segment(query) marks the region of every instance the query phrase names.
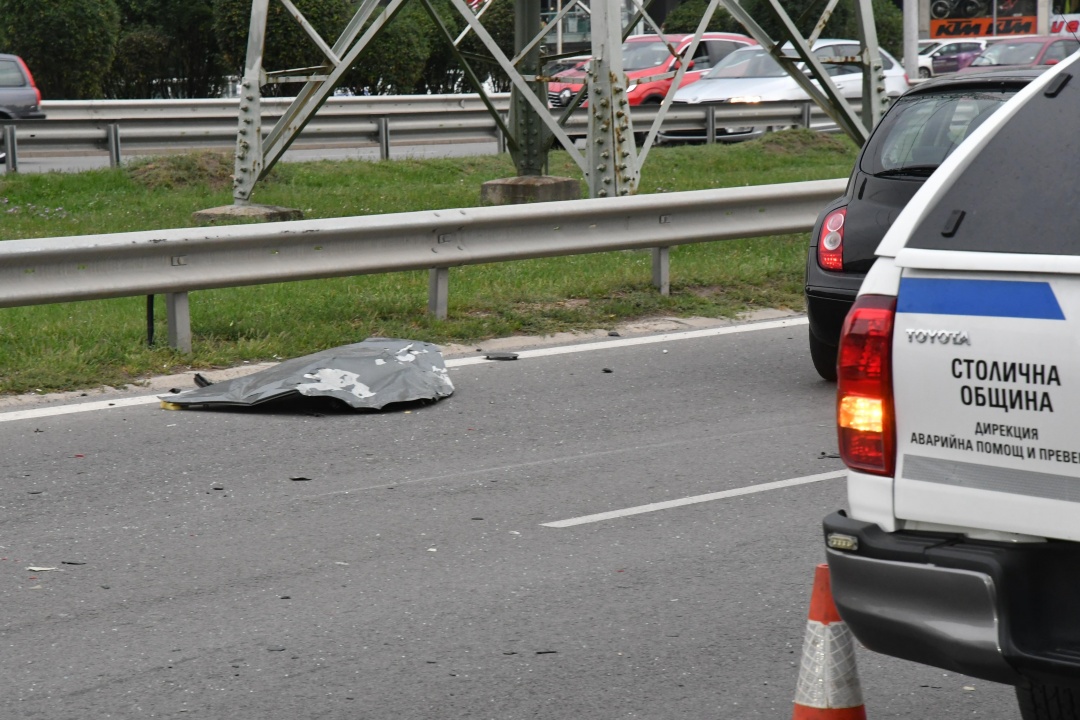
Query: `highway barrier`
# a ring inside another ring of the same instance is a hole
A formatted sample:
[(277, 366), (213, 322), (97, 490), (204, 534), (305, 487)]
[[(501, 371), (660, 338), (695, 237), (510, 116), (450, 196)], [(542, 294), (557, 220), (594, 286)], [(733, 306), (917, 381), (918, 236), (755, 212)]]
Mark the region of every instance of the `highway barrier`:
[(187, 293), (198, 290), (413, 270), (430, 271), (429, 313), (446, 318), (450, 267), (619, 250), (653, 249), (653, 283), (666, 292), (669, 248), (683, 244), (809, 232), (821, 207), (844, 191), (845, 178), (770, 185), (505, 206), (445, 209), (392, 214), (232, 226), (217, 226), (111, 234), (0, 241), (0, 308), (143, 295), (166, 294), (169, 345), (189, 353), (192, 347)]
[[(238, 99), (76, 101), (43, 101), (46, 120), (2, 120), (9, 172), (17, 170), (19, 153), (30, 155), (108, 154), (114, 166), (122, 162), (124, 155), (144, 155), (204, 148), (233, 149), (238, 129)], [(496, 124), (477, 94), (451, 95), (344, 97), (330, 98), (291, 146), (296, 149), (379, 147), (381, 159), (389, 159), (392, 146), (496, 141), (504, 144)], [(750, 104), (674, 105), (669, 111), (661, 128), (664, 136), (691, 133), (709, 141), (724, 141), (724, 127), (836, 127), (815, 104), (806, 101)], [(271, 127), (291, 103), (291, 98), (263, 98), (263, 129)], [(584, 137), (587, 131), (587, 110), (580, 109), (567, 120), (566, 131), (572, 137)], [(632, 115), (635, 127), (648, 130), (660, 106), (634, 107)], [(509, 94), (493, 95), (494, 106), (501, 114), (509, 111)], [(563, 110), (551, 109), (553, 116), (559, 117)]]

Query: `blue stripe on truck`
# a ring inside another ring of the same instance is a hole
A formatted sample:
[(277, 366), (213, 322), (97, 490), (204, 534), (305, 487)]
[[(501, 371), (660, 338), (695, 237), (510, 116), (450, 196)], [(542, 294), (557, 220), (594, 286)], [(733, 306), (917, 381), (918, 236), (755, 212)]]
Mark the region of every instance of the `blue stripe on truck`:
[(1065, 320), (1064, 314), (1049, 283), (1020, 281), (902, 278), (897, 301), (897, 312), (950, 315), (1004, 317), (1036, 319)]

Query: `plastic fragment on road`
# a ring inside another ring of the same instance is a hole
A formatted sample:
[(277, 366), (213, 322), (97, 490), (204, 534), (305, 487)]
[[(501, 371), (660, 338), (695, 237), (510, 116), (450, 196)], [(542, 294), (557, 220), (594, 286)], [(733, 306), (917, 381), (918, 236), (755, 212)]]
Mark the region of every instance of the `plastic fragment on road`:
[(204, 386), (175, 395), (161, 396), (162, 409), (175, 410), (197, 407), (254, 406), (272, 401), (301, 397), (322, 397), (337, 400), (352, 408), (378, 410), (389, 404), (426, 400), (435, 401), (451, 395), (454, 389), (438, 346), (423, 342), (400, 339), (370, 338), (364, 341), (281, 362), (275, 366), (250, 375)]
[(26, 571), (33, 572), (38, 572), (61, 571), (56, 567), (45, 567), (31, 566), (26, 568)]
[(517, 360), (519, 356), (518, 353), (508, 352), (490, 352), (485, 355), (485, 359), (494, 360)]

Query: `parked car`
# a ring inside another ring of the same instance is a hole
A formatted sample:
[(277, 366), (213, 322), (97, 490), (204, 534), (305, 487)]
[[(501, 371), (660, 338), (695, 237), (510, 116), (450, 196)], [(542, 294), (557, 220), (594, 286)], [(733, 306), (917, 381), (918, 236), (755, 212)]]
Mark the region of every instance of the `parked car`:
[(989, 69), (1007, 67), (1017, 68), (1022, 67), (1043, 67), (1057, 64), (1080, 49), (1080, 40), (1071, 37), (1053, 36), (1030, 36), (1000, 40), (988, 45), (985, 50), (972, 60), (970, 64), (959, 72), (983, 72)]
[(969, 65), (987, 47), (989, 40), (980, 38), (943, 42), (937, 42), (919, 53), (918, 60), (918, 72), (920, 78), (925, 79), (946, 73), (955, 72)]
[(41, 95), (28, 68), (21, 58), (14, 55), (0, 54), (0, 119), (44, 119), (45, 115), (40, 109)]
[(841, 455), (848, 468), (847, 509), (824, 518), (824, 536), (833, 596), (840, 615), (859, 642), (872, 651), (1015, 687), (1023, 720), (1062, 720), (1080, 716), (1080, 496), (1080, 440), (1076, 434), (1080, 393), (1080, 247), (1073, 193), (1080, 179), (1075, 128), (1069, 120), (1080, 116), (1080, 60), (1073, 58), (1042, 74), (1001, 108), (921, 187), (887, 234), (842, 330), (836, 414)]
[(955, 74), (929, 80), (912, 88), (887, 110), (858, 156), (844, 195), (826, 206), (820, 214), (811, 233), (805, 273), (805, 294), (809, 325), (809, 349), (812, 362), (823, 379), (836, 380), (837, 350), (842, 324), (874, 259), (874, 251), (902, 209), (948, 155), (999, 107), (1040, 74), (1040, 70), (1022, 69), (978, 74)]
[[(622, 47), (622, 65), (627, 77), (627, 98), (630, 105), (660, 104), (671, 86), (673, 77), (654, 77), (677, 71), (679, 58), (672, 56), (669, 45), (682, 57), (688, 49), (693, 39), (693, 35), (642, 35), (629, 37)], [(690, 64), (682, 79), (680, 87), (697, 81), (703, 73), (738, 48), (757, 44), (755, 40), (745, 35), (729, 33), (704, 33)], [(564, 107), (569, 105), (585, 83), (585, 68), (564, 71), (559, 77), (560, 82), (550, 82), (548, 86), (548, 98), (550, 107)]]
[[(703, 103), (750, 103), (809, 100), (809, 95), (784, 69), (766, 49), (756, 46), (741, 49), (731, 53), (693, 85), (678, 90), (673, 99), (674, 103), (698, 104)], [(841, 95), (847, 98), (861, 98), (863, 75), (859, 66), (852, 64), (826, 63), (826, 69)], [(885, 51), (880, 51), (885, 77), (885, 92), (892, 98), (898, 97), (910, 87), (908, 79), (901, 65)], [(811, 46), (814, 54), (821, 58), (849, 57), (860, 54), (860, 44), (853, 40), (820, 39)], [(718, 139), (729, 141), (750, 139), (761, 135), (768, 128), (758, 127), (717, 128)], [(703, 139), (704, 135), (699, 132), (695, 135), (668, 133), (664, 135), (664, 139)]]
[(549, 77), (559, 76), (571, 70), (581, 70), (592, 57), (588, 55), (579, 55), (551, 61), (545, 64), (543, 68), (543, 74)]

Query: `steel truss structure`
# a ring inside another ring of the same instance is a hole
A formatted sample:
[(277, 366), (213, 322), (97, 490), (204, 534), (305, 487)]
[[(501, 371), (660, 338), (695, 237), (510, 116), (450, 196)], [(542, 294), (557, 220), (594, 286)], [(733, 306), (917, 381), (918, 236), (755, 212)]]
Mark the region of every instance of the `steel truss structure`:
[[(540, 73), (540, 48), (544, 38), (583, 0), (571, 0), (547, 23), (541, 26), (539, 0), (515, 0), (515, 54), (509, 58), (483, 26), (482, 15), (493, 0), (487, 0), (477, 11), (464, 0), (448, 0), (467, 26), (456, 38), (429, 0), (412, 0), (421, 3), (444, 36), (463, 69), (505, 137), (519, 175), (542, 175), (548, 151), (555, 140), (568, 152), (588, 180), (591, 197), (629, 196), (636, 191), (641, 171), (689, 63), (680, 63), (678, 70), (644, 79), (672, 78), (671, 86), (648, 130), (635, 132), (626, 95), (627, 84), (620, 47), (633, 28), (644, 22), (649, 32), (663, 35), (643, 0), (630, 0), (636, 13), (622, 26), (622, 0), (591, 0), (591, 56), (582, 90), (558, 117), (547, 108), (546, 80)], [(291, 0), (253, 0), (244, 77), (242, 81), (235, 164), (234, 203), (248, 204), (256, 183), (269, 171), (316, 113), (374, 37), (394, 18), (407, 0), (363, 0), (354, 16), (332, 46), (321, 36)], [(850, 58), (819, 58), (810, 50), (840, 0), (829, 0), (809, 37), (805, 39), (778, 0), (767, 0), (769, 11), (782, 29), (783, 37), (772, 39), (738, 0), (710, 0), (684, 57), (693, 57), (705, 29), (717, 10), (722, 6), (771, 54), (822, 109), (857, 143), (862, 144), (884, 108), (884, 80), (870, 0), (852, 0), (860, 30), (861, 54)], [(280, 2), (324, 55), (326, 64), (317, 67), (267, 72), (262, 65), (269, 3)], [(510, 117), (504, 117), (490, 100), (483, 82), (457, 45), (471, 31), (513, 84)], [(305, 82), (304, 87), (270, 131), (264, 135), (261, 119), (261, 86), (276, 82)], [(862, 117), (841, 96), (824, 67), (832, 63), (858, 64), (863, 72)], [(581, 151), (563, 127), (567, 119), (587, 98), (589, 123), (585, 151)]]

